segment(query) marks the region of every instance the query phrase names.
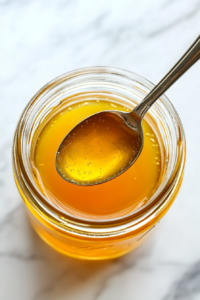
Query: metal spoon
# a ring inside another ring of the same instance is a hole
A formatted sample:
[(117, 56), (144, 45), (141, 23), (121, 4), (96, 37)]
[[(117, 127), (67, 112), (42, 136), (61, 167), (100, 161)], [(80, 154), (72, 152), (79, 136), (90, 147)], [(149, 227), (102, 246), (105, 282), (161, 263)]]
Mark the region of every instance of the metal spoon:
[[(195, 40), (195, 41), (181, 58), (174, 66), (164, 77), (151, 91), (143, 100), (140, 104), (135, 107), (133, 111), (128, 113), (119, 111), (108, 111), (102, 112), (95, 114), (84, 120), (74, 127), (65, 137), (60, 145), (56, 154), (56, 158), (55, 162), (57, 171), (63, 178), (69, 182), (74, 183), (80, 185), (93, 185), (102, 183), (110, 180), (118, 176), (129, 168), (136, 161), (140, 154), (143, 148), (144, 140), (142, 125), (142, 120), (144, 116), (157, 99), (193, 65), (200, 57), (200, 36)], [(77, 180), (67, 173), (65, 169), (62, 164), (62, 154), (67, 150), (67, 146), (72, 142), (71, 138), (75, 133), (79, 132), (80, 128), (87, 125), (89, 121), (97, 120), (97, 117), (99, 121), (100, 119), (106, 116), (108, 118), (114, 118), (114, 122), (119, 122), (120, 126), (118, 127), (124, 129), (129, 138), (133, 137), (133, 145), (134, 149), (131, 153), (130, 157), (125, 164), (116, 171), (116, 169), (109, 171), (108, 176), (99, 176), (95, 178), (84, 180)]]

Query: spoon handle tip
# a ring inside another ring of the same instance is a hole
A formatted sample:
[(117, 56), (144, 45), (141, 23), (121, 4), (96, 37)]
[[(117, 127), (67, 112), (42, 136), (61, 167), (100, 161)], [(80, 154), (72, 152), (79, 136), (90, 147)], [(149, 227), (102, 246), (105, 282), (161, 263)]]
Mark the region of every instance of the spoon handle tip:
[(194, 64), (200, 59), (200, 35), (199, 35), (192, 45), (189, 48), (185, 53), (172, 68), (163, 78), (150, 92), (143, 100), (134, 110), (135, 113), (142, 119), (146, 113), (158, 98), (163, 95), (165, 91), (169, 89), (173, 84), (175, 82)]

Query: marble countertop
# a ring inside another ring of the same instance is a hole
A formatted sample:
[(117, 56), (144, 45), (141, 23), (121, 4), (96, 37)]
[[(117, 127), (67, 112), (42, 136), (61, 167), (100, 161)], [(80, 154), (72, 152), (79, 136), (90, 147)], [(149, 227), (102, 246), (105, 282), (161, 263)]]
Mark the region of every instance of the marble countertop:
[[(12, 176), (11, 155), (12, 140), (16, 124), (25, 105), (40, 87), (55, 77), (67, 71), (86, 66), (105, 65), (127, 69), (143, 76), (155, 83), (161, 78), (191, 44), (200, 32), (200, 1), (194, 0), (125, 0), (121, 1), (113, 0), (94, 1), (90, 0), (34, 0), (0, 0), (0, 146), (0, 300), (7, 300), (103, 300), (134, 300), (200, 300), (200, 133), (199, 129), (200, 93), (200, 62), (194, 66), (166, 93), (178, 111), (184, 126), (187, 142), (187, 160), (183, 185), (175, 202), (147, 242), (135, 251), (119, 259), (100, 262), (80, 261), (66, 257), (54, 251), (39, 238), (30, 226), (25, 214), (24, 206), (16, 187)], [(193, 105), (194, 109), (190, 109), (188, 105)]]

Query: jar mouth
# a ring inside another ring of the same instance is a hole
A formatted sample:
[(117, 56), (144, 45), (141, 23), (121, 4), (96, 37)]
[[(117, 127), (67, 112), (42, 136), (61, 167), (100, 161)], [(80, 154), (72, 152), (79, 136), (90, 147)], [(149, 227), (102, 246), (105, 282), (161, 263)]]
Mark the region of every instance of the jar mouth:
[(30, 161), (31, 147), (35, 132), (38, 128), (40, 124), (47, 116), (53, 114), (53, 108), (58, 110), (62, 108), (62, 100), (76, 93), (78, 88), (80, 93), (86, 91), (89, 86), (93, 86), (93, 91), (97, 91), (106, 86), (108, 92), (115, 88), (116, 92), (133, 102), (139, 103), (144, 97), (154, 86), (151, 82), (134, 73), (120, 69), (111, 67), (93, 67), (75, 70), (56, 78), (44, 86), (30, 101), (24, 110), (17, 126), (14, 138), (13, 147), (13, 169), (16, 182), (21, 193), (26, 202), (41, 216), (59, 228), (75, 233), (80, 231), (86, 233), (91, 232), (95, 235), (102, 235), (115, 232), (123, 232), (129, 230), (136, 230), (140, 227), (152, 221), (155, 217), (160, 218), (165, 207), (172, 203), (175, 195), (181, 184), (185, 162), (186, 150), (184, 131), (179, 117), (175, 109), (167, 97), (164, 94), (153, 106), (149, 112), (157, 121), (158, 129), (162, 132), (162, 136), (166, 154), (164, 166), (165, 170), (163, 178), (152, 197), (144, 206), (124, 216), (118, 218), (98, 220), (94, 220), (75, 217), (67, 212), (60, 209), (48, 200), (41, 192), (34, 181)]

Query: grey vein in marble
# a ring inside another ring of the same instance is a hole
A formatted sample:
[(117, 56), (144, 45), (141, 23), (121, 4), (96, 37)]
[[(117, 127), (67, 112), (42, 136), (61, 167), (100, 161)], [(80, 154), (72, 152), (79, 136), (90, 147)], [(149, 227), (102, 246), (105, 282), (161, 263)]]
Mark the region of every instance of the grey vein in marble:
[(200, 260), (193, 265), (189, 268), (189, 269), (178, 281), (173, 284), (173, 286), (167, 296), (162, 299), (165, 300), (187, 300), (200, 299)]

